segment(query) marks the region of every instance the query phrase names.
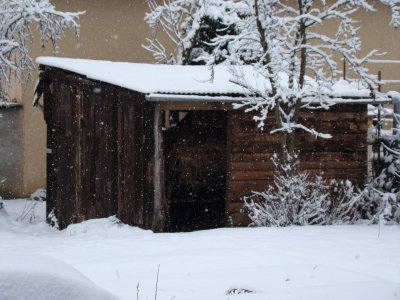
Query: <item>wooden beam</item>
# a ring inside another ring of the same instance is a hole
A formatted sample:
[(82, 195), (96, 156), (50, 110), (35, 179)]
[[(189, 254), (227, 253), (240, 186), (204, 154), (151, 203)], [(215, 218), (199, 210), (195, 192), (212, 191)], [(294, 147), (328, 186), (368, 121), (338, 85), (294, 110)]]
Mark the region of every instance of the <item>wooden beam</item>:
[(155, 232), (161, 232), (164, 230), (166, 219), (166, 211), (167, 207), (166, 205), (165, 190), (164, 167), (164, 161), (162, 145), (162, 137), (161, 122), (162, 124), (161, 115), (162, 117), (161, 110), (157, 105), (154, 112), (154, 138), (155, 142), (153, 175), (154, 181), (153, 180), (154, 188), (154, 210), (152, 226), (152, 230)]
[(226, 103), (201, 102), (173, 102), (167, 101), (169, 102), (159, 102), (156, 106), (161, 110), (176, 110), (180, 111), (191, 110), (225, 110), (223, 111), (233, 110), (232, 104)]
[(227, 132), (226, 141), (226, 175), (225, 190), (226, 188), (225, 195), (225, 226), (229, 227), (230, 225), (231, 227), (232, 218), (228, 210), (231, 201), (230, 196), (231, 192), (230, 191), (231, 186), (230, 183), (230, 174), (232, 167), (232, 151), (231, 147), (232, 143), (232, 139), (233, 133), (231, 124), (232, 122), (232, 117), (233, 117), (231, 112), (227, 112), (227, 118), (226, 122), (227, 122), (226, 128)]

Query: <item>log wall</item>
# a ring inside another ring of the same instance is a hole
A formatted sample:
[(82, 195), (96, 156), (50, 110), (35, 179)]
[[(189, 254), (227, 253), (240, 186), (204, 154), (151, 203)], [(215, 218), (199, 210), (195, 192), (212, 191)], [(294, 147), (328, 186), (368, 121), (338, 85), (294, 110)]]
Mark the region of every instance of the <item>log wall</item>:
[[(301, 113), (300, 121), (323, 133), (330, 133), (333, 137), (329, 139), (315, 138), (309, 134), (299, 132), (296, 136), (297, 149), (300, 149), (300, 169), (309, 171), (311, 175), (321, 175), (325, 178), (338, 180), (349, 179), (354, 183), (360, 186), (364, 183), (367, 172), (367, 132), (368, 128), (367, 105), (342, 105), (334, 107), (329, 110), (308, 110)], [(279, 138), (277, 134), (269, 134), (268, 128), (273, 128), (273, 115), (268, 119), (264, 131), (256, 127), (251, 114), (240, 111), (230, 111), (228, 117), (228, 174), (226, 203), (227, 217), (232, 219), (234, 225), (243, 226), (249, 223), (247, 216), (239, 211), (243, 206), (243, 197), (250, 195), (252, 191), (263, 191), (273, 181), (274, 167), (270, 157), (279, 149)]]

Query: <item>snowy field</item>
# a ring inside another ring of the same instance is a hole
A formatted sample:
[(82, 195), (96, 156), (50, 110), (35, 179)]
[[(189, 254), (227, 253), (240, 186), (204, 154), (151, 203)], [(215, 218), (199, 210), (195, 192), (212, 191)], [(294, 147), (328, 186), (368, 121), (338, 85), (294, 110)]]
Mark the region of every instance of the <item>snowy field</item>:
[[(37, 274), (58, 264), (63, 265), (67, 276), (74, 273), (70, 269), (82, 274), (98, 286), (121, 299), (154, 299), (157, 271), (160, 264), (157, 300), (201, 300), (216, 299), (233, 300), (324, 299), (379, 300), (400, 299), (400, 226), (319, 226), (276, 228), (228, 228), (187, 233), (159, 234), (119, 224), (115, 218), (91, 220), (77, 225), (72, 225), (65, 230), (59, 231), (49, 227), (43, 222), (45, 206), (40, 202), (31, 210), (33, 201), (19, 200), (6, 200), (0, 214), (0, 274), (14, 265), (31, 270), (37, 267)], [(35, 265), (38, 256), (42, 258), (42, 266)], [(139, 297), (137, 297), (137, 286), (139, 282)], [(244, 290), (252, 292), (236, 294)], [(29, 293), (34, 296), (35, 290)]]

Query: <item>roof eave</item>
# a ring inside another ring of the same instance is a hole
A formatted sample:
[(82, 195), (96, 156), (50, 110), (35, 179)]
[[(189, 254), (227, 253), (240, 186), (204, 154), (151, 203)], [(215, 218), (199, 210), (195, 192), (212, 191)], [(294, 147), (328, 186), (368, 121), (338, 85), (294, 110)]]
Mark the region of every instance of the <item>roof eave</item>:
[[(150, 102), (191, 102), (214, 103), (237, 103), (249, 99), (249, 97), (239, 96), (220, 95), (216, 96), (208, 95), (201, 95), (195, 94), (191, 95), (183, 94), (173, 94), (153, 93), (145, 95), (146, 100)], [(388, 103), (392, 102), (392, 98), (388, 97), (371, 98), (369, 97), (332, 97), (330, 100), (330, 104), (375, 104)], [(308, 100), (304, 99), (303, 104), (313, 104), (313, 101)], [(319, 101), (314, 103), (317, 105), (320, 105)], [(255, 97), (254, 100), (258, 100)]]

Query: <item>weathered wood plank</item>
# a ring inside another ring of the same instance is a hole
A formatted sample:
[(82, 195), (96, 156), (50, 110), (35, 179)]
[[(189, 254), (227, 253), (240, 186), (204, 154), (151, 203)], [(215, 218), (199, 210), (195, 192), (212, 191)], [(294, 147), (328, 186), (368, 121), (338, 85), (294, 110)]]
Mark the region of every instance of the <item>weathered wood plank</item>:
[[(366, 153), (367, 141), (359, 141), (355, 143), (351, 141), (344, 142), (346, 141), (339, 142), (327, 140), (316, 140), (313, 142), (309, 142), (299, 143), (298, 148), (301, 152), (312, 152), (310, 153), (327, 151), (332, 152), (342, 152), (346, 153), (361, 152)], [(274, 153), (278, 151), (279, 141), (262, 141), (258, 142), (250, 141), (234, 141), (232, 144), (232, 153)]]
[(227, 122), (226, 152), (226, 172), (225, 189), (226, 187), (225, 196), (225, 204), (224, 202), (225, 208), (224, 207), (225, 215), (225, 224), (226, 226), (230, 222), (229, 218), (228, 207), (230, 204), (230, 195), (233, 191), (231, 190), (230, 177), (232, 166), (231, 162), (233, 158), (232, 157), (233, 153), (232, 152), (232, 143), (234, 131), (233, 133), (233, 128), (234, 127), (227, 125), (232, 123), (232, 119), (233, 115), (232, 113), (228, 113), (226, 122)]
[[(347, 142), (365, 142), (367, 138), (365, 134), (357, 132), (352, 133), (338, 134), (334, 134), (331, 138), (325, 139), (321, 138), (317, 138), (309, 134), (305, 133), (301, 133), (297, 134), (295, 138), (297, 143), (300, 145), (304, 143), (323, 142), (332, 142), (336, 143)], [(242, 141), (249, 142), (262, 142), (279, 143), (279, 136), (276, 134), (250, 134), (252, 135), (247, 134), (237, 133), (234, 137), (234, 142), (238, 143)]]
[(74, 221), (77, 222), (84, 220), (84, 217), (81, 211), (82, 210), (81, 203), (80, 192), (81, 188), (80, 175), (81, 160), (80, 141), (79, 119), (80, 111), (80, 106), (78, 94), (76, 86), (69, 86), (70, 96), (68, 100), (69, 101), (70, 109), (69, 123), (67, 127), (67, 133), (68, 143), (70, 150), (70, 162), (69, 160), (70, 167), (71, 181), (70, 200), (73, 204), (73, 211), (72, 213)]
[(250, 220), (246, 214), (240, 213), (232, 213), (228, 212), (232, 221), (233, 225), (236, 226), (248, 226), (250, 222)]
[[(302, 111), (299, 117), (299, 121), (317, 123), (336, 121), (353, 121), (357, 120), (364, 121), (368, 119), (366, 110), (360, 111), (336, 111), (332, 110), (324, 111), (320, 111)], [(233, 111), (233, 117), (231, 121), (232, 123), (239, 119), (247, 125), (256, 125), (257, 123), (253, 120), (254, 114), (250, 113), (245, 113), (242, 111)], [(271, 113), (266, 120), (267, 124), (274, 124), (274, 117)]]
[(96, 172), (95, 163), (96, 159), (95, 155), (96, 143), (95, 102), (93, 98), (93, 86), (85, 84), (82, 88), (83, 90), (83, 116), (84, 118), (82, 128), (84, 137), (83, 140), (83, 166), (82, 164), (83, 172), (82, 181), (83, 193), (83, 198), (86, 214), (86, 218), (96, 218), (96, 213), (95, 209), (96, 195), (95, 184)]
[(135, 217), (134, 219), (137, 225), (142, 226), (144, 225), (144, 207), (145, 203), (144, 194), (144, 167), (143, 154), (145, 150), (143, 146), (143, 142), (144, 122), (143, 118), (144, 108), (144, 95), (136, 94), (134, 98), (132, 94), (130, 97), (134, 99), (135, 106), (134, 123), (133, 127), (134, 129), (134, 142), (133, 146), (135, 154), (134, 167), (135, 180), (136, 188), (134, 196), (135, 202)]
[[(301, 161), (299, 165), (300, 169), (308, 170), (315, 169), (319, 170), (330, 169), (359, 169), (364, 167), (367, 162), (361, 161), (342, 161), (344, 160), (337, 161), (323, 161), (325, 160), (317, 161)], [(270, 162), (231, 162), (231, 171), (242, 171), (249, 170), (258, 171), (269, 170), (273, 171), (277, 169), (272, 161)]]
[(144, 139), (143, 144), (144, 150), (143, 154), (144, 174), (144, 198), (146, 201), (144, 206), (145, 218), (145, 227), (150, 228), (152, 227), (154, 208), (154, 175), (153, 171), (154, 163), (154, 148), (155, 144), (154, 129), (154, 119), (155, 103), (145, 103), (144, 106), (143, 118), (144, 134), (143, 133)]
[(145, 222), (144, 199), (144, 167), (143, 169), (144, 134), (143, 100), (137, 94), (118, 89), (117, 94), (118, 101), (117, 105), (118, 109), (117, 117), (118, 131), (118, 217), (126, 223), (139, 226), (144, 226)]
[[(320, 122), (316, 124), (306, 124), (311, 128), (319, 132), (324, 133), (331, 133), (334, 137), (337, 133), (341, 134), (357, 132), (364, 132), (368, 130), (368, 122), (358, 122), (358, 120), (352, 120), (354, 121), (334, 122), (332, 125), (332, 122)], [(236, 125), (232, 125), (233, 131), (236, 134), (246, 135), (250, 136), (256, 134), (262, 134), (266, 135), (271, 134), (270, 131), (274, 128), (273, 124), (267, 124), (264, 128), (264, 130), (262, 130), (255, 125), (257, 125), (254, 121), (243, 124), (242, 122), (237, 123), (233, 123)], [(301, 134), (301, 132), (298, 133)]]
[[(364, 152), (347, 153), (341, 152), (299, 152), (299, 159), (302, 161), (314, 161), (312, 160), (319, 161), (323, 160), (330, 161), (342, 161), (340, 160), (347, 161), (365, 161), (366, 157)], [(232, 162), (271, 162), (271, 160), (273, 153), (232, 153), (230, 157)]]
[[(306, 170), (312, 175), (321, 175), (325, 178), (333, 178), (331, 179), (340, 178), (342, 179), (345, 178), (351, 179), (356, 178), (363, 178), (366, 174), (366, 170), (356, 169), (347, 169), (325, 170), (321, 170), (315, 169), (317, 170)], [(270, 180), (273, 176), (273, 171), (231, 171), (229, 179), (233, 181), (240, 180), (263, 180), (261, 179)]]
[(164, 164), (162, 145), (161, 120), (161, 114), (160, 108), (156, 106), (154, 113), (154, 140), (155, 144), (154, 161), (153, 175), (154, 181), (154, 211), (152, 229), (156, 232), (160, 232), (165, 228), (166, 222), (166, 216), (167, 206), (165, 196)]
[(44, 87), (43, 97), (44, 109), (44, 116), (46, 123), (47, 127), (46, 160), (46, 178), (47, 188), (46, 211), (46, 217), (48, 218), (47, 222), (52, 223), (51, 217), (49, 218), (50, 214), (54, 213), (56, 206), (56, 188), (57, 190), (56, 182), (57, 178), (56, 165), (55, 146), (56, 148), (56, 123), (54, 119), (56, 114), (55, 113), (55, 102), (53, 90), (54, 86), (53, 82), (49, 85)]

